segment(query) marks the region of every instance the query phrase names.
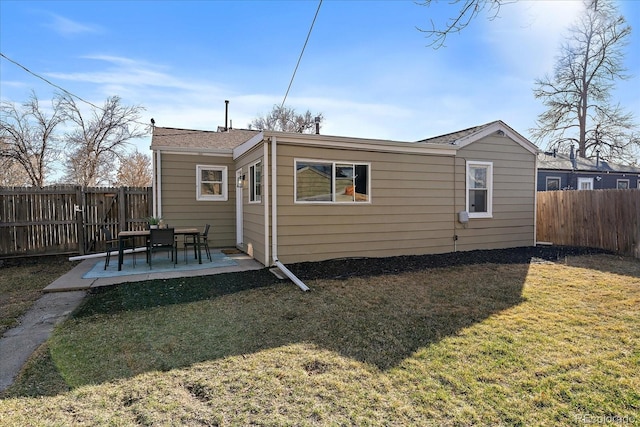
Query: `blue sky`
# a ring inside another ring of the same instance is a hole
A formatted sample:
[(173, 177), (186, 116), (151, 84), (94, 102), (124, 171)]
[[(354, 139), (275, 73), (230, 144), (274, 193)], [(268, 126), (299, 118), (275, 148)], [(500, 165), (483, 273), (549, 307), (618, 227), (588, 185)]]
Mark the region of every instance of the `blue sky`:
[[(158, 126), (212, 130), (224, 124), (224, 99), (230, 100), (229, 116), (235, 128), (246, 128), (251, 120), (281, 103), (317, 8), (318, 1), (26, 1), (0, 0), (0, 52), (72, 93), (100, 106), (108, 96), (119, 95), (125, 104), (146, 107), (142, 122), (154, 118)], [(441, 24), (456, 11), (444, 0), (436, 7), (427, 8), (410, 1), (324, 1), (286, 103), (300, 112), (322, 112), (325, 117), (322, 134), (413, 141), (501, 119), (526, 137), (544, 106), (532, 96), (533, 81), (552, 71), (563, 33), (583, 7), (580, 1), (525, 0), (503, 6), (496, 20), (481, 14), (461, 35), (451, 35), (444, 47), (434, 51), (416, 27), (427, 28), (431, 20)], [(619, 84), (614, 97), (640, 121), (640, 1), (621, 0), (618, 7), (634, 29), (624, 62), (633, 78)], [(3, 58), (0, 62), (0, 93), (2, 100), (24, 102), (33, 89), (41, 100), (50, 100), (56, 90)], [(150, 137), (135, 143), (142, 150), (148, 150)]]

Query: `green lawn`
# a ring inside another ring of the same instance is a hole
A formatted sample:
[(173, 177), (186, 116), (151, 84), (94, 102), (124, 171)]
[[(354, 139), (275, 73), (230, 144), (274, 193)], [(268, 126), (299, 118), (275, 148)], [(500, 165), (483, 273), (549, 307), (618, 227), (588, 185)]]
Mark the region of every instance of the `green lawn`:
[(52, 338), (32, 359), (20, 378), (0, 402), (0, 425), (406, 425), (583, 425), (587, 424), (640, 425), (640, 261), (608, 255), (568, 257), (560, 263), (482, 264), (362, 278), (306, 281), (313, 291), (304, 293), (291, 283), (278, 282), (265, 271), (174, 280), (130, 283), (93, 294), (74, 317), (57, 328)]

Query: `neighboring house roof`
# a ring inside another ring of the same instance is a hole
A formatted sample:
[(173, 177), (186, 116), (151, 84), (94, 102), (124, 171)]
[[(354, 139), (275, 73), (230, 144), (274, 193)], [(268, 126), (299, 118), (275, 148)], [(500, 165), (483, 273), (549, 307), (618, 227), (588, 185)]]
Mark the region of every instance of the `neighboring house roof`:
[(500, 120), (492, 122), (466, 129), (418, 141), (418, 143), (425, 143), (446, 144), (455, 146), (461, 148), (493, 133), (500, 132), (514, 140), (524, 148), (534, 154), (540, 151), (538, 147), (527, 139)]
[(573, 160), (570, 155), (557, 153), (555, 156), (550, 154), (540, 154), (538, 157), (538, 169), (553, 170), (592, 172), (627, 173), (640, 173), (640, 167), (625, 165), (594, 159), (589, 159), (578, 157)]
[(239, 129), (231, 129), (222, 132), (159, 127), (154, 127), (153, 131), (151, 147), (152, 150), (195, 151), (221, 151), (230, 152), (237, 146), (260, 134), (260, 131)]

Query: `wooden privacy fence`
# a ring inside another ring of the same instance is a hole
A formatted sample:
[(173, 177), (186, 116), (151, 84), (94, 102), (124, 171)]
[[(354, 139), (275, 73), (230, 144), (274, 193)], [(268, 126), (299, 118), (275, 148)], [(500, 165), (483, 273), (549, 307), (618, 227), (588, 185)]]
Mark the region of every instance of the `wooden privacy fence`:
[(548, 191), (537, 193), (537, 240), (557, 244), (600, 248), (613, 251), (619, 254), (640, 258), (640, 189), (623, 190)]
[(66, 253), (78, 253), (83, 255), (87, 253), (104, 250), (104, 239), (102, 227), (106, 225), (114, 236), (121, 230), (135, 230), (143, 228), (152, 211), (152, 192), (150, 187), (99, 187), (53, 186), (44, 188), (18, 187), (0, 187), (0, 256), (11, 256)]

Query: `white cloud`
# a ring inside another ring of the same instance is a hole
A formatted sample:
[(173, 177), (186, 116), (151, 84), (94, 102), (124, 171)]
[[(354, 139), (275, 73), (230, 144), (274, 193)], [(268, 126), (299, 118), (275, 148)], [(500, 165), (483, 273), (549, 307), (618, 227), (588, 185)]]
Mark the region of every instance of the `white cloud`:
[(91, 25), (81, 23), (56, 14), (51, 14), (52, 20), (47, 26), (63, 36), (69, 36), (87, 33), (98, 33), (102, 32), (101, 26)]

